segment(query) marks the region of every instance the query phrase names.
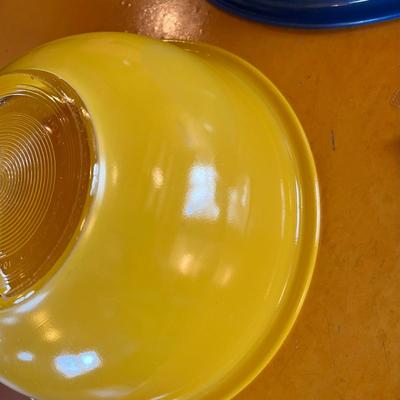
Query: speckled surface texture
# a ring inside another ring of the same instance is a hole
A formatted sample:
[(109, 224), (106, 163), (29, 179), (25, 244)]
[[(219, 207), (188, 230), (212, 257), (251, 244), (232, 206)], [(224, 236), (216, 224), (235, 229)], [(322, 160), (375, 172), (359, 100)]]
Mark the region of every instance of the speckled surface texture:
[[(335, 400), (398, 400), (400, 396), (400, 232), (400, 58), (400, 21), (342, 31), (303, 31), (279, 29), (241, 20), (223, 13), (202, 0), (137, 0), (133, 1), (95, 0), (38, 0), (29, 2), (21, 0), (1, 0), (0, 5), (0, 67), (35, 46), (56, 38), (76, 33), (100, 30), (137, 32), (155, 37), (200, 40), (218, 45), (242, 56), (263, 71), (280, 89), (292, 104), (304, 127), (314, 153), (320, 179), (323, 211), (321, 247), (315, 274), (305, 305), (293, 331), (276, 357), (254, 382), (238, 396), (236, 400)], [(0, 388), (0, 400), (11, 400), (23, 398)]]

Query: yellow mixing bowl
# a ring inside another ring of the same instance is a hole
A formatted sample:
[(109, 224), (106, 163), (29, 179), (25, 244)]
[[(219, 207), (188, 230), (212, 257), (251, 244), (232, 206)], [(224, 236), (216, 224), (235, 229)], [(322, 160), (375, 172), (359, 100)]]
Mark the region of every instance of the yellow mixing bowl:
[(319, 200), (316, 173), (308, 143), (296, 116), (277, 89), (253, 67), (229, 53), (204, 44), (166, 43), (130, 34), (96, 33), (66, 38), (41, 47), (4, 69), (0, 76), (0, 260), (2, 302), (0, 313), (0, 374), (3, 383), (41, 400), (72, 400), (123, 399), (132, 400), (203, 399), (218, 400), (231, 398), (257, 375), (276, 352), (294, 323), (309, 285), (315, 261), (319, 229)]

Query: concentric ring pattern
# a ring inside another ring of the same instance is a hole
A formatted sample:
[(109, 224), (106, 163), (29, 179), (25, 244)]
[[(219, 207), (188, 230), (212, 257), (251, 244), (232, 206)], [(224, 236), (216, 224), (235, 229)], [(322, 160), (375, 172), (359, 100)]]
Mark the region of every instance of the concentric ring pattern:
[(0, 229), (2, 233), (2, 254), (12, 256), (30, 240), (43, 220), (48, 209), (54, 192), (56, 172), (56, 164), (54, 147), (43, 125), (30, 116), (19, 113), (10, 113), (0, 119), (0, 132), (4, 132), (0, 137), (0, 146), (2, 150), (0, 162), (0, 181), (2, 185), (0, 189), (0, 209), (2, 210), (0, 222)]
[(77, 235), (77, 228), (82, 225), (83, 212), (87, 203), (94, 159), (93, 136), (89, 116), (77, 94), (63, 81), (49, 74), (41, 72), (22, 72), (0, 76), (0, 294), (5, 301), (21, 295), (50, 271)]

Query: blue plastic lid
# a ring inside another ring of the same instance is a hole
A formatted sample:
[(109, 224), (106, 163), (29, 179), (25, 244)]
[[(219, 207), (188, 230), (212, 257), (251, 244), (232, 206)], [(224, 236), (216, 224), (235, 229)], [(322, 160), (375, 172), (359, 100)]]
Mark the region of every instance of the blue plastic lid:
[(325, 28), (342, 27), (358, 25), (393, 19), (400, 17), (400, 0), (209, 0), (214, 4), (226, 10), (239, 16), (255, 20), (260, 22), (294, 27), (311, 28)]

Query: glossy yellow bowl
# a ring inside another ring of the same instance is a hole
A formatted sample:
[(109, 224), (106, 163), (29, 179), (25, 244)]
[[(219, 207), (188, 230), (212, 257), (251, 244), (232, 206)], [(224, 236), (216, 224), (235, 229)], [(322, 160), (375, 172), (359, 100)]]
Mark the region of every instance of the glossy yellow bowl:
[[(297, 118), (278, 90), (252, 66), (227, 52), (203, 44), (162, 42), (130, 34), (96, 33), (66, 38), (40, 47), (0, 72), (0, 149), (14, 151), (0, 171), (0, 223), (7, 227), (7, 213), (17, 206), (8, 200), (16, 182), (8, 168), (20, 146), (35, 147), (30, 135), (45, 149), (43, 158), (26, 167), (34, 178), (39, 164), (43, 175), (20, 189), (28, 192), (37, 184), (39, 195), (17, 207), (36, 210), (35, 201), (51, 204), (53, 197), (65, 190), (52, 212), (33, 225), (46, 232), (58, 226), (56, 216), (62, 218), (61, 227), (71, 220), (71, 235), (49, 234), (16, 235), (25, 244), (32, 240), (50, 249), (64, 240), (64, 246), (40, 263), (28, 261), (34, 254), (27, 249), (15, 275), (8, 272), (15, 264), (0, 264), (3, 278), (0, 317), (0, 374), (3, 382), (40, 400), (77, 400), (112, 399), (142, 400), (203, 399), (218, 400), (231, 398), (255, 377), (277, 351), (297, 317), (312, 276), (317, 249), (319, 226), (319, 200), (316, 173), (308, 143)], [(56, 141), (54, 130), (34, 106), (25, 110), (24, 94), (36, 90), (38, 99), (46, 92), (48, 101), (71, 115), (66, 120), (76, 121)], [(0, 243), (16, 256), (21, 251), (3, 228)], [(71, 129), (79, 142), (66, 157), (63, 152)], [(85, 195), (80, 203), (67, 200), (69, 187)], [(62, 170), (78, 170), (69, 184), (63, 184)], [(24, 135), (25, 140), (15, 141), (6, 130), (16, 120), (15, 136)], [(17, 100), (19, 112), (6, 111)], [(65, 204), (73, 204), (66, 215), (62, 217)], [(27, 221), (15, 215), (16, 226)], [(20, 282), (12, 288), (10, 275)], [(40, 208), (30, 214), (39, 219)], [(87, 173), (79, 172), (86, 161)]]

